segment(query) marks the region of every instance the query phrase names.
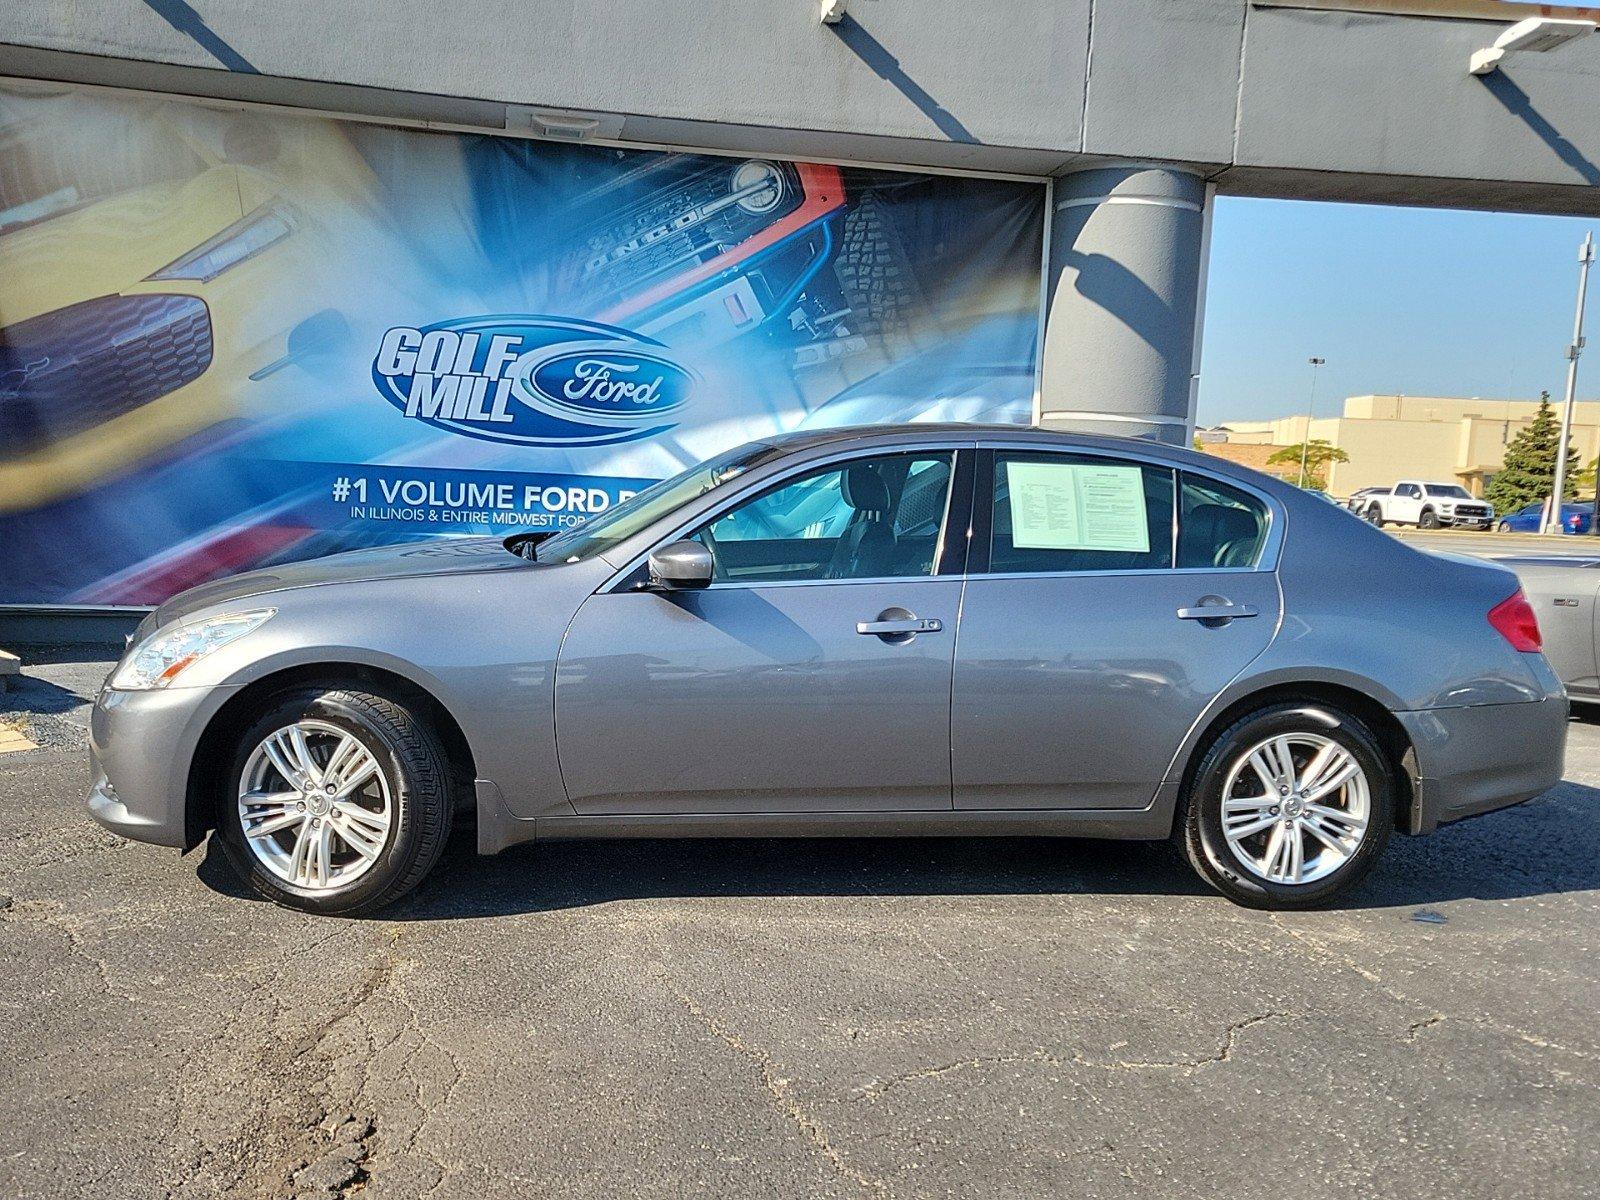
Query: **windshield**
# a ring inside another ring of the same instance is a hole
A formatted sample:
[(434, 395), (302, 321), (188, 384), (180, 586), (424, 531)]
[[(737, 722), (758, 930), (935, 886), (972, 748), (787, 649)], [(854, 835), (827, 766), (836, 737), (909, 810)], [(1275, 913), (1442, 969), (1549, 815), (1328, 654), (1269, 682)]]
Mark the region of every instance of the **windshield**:
[(1443, 497), (1465, 499), (1471, 499), (1470, 494), (1462, 487), (1458, 485), (1428, 484), (1424, 486), (1429, 495)]
[(545, 563), (581, 561), (603, 553), (700, 495), (731, 480), (778, 452), (775, 447), (760, 443), (743, 445), (655, 484), (614, 507), (538, 545), (535, 558)]
[(61, 127), (25, 128), (8, 111), (0, 98), (0, 159), (8, 164), (0, 180), (0, 236), (96, 202), (154, 184), (184, 181), (204, 172), (206, 164), (170, 130), (140, 120), (70, 122), (71, 109), (60, 114)]

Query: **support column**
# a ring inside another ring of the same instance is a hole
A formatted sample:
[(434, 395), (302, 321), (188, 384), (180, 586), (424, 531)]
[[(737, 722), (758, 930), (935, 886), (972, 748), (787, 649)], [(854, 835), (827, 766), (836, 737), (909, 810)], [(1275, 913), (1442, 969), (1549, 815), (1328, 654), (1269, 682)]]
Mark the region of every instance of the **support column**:
[(1206, 184), (1199, 176), (1171, 168), (1129, 165), (1083, 170), (1056, 179), (1054, 190), (1041, 377), (1041, 422), (1046, 427), (1125, 436), (1140, 436), (1187, 445), (1193, 434), (1193, 393), (1198, 371), (1198, 326), (1208, 225)]

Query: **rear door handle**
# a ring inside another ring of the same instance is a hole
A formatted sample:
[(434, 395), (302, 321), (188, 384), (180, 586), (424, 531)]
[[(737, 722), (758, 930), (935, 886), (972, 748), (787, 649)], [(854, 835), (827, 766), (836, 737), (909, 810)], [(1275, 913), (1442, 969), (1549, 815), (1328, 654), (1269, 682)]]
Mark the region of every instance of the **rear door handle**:
[(882, 636), (887, 635), (901, 635), (923, 633), (936, 633), (942, 631), (942, 621), (935, 618), (906, 618), (898, 619), (863, 621), (856, 623), (857, 634)]
[(1176, 613), (1179, 619), (1207, 621), (1216, 620), (1220, 621), (1258, 616), (1259, 611), (1256, 606), (1244, 604), (1222, 604), (1218, 605), (1203, 605), (1179, 608)]

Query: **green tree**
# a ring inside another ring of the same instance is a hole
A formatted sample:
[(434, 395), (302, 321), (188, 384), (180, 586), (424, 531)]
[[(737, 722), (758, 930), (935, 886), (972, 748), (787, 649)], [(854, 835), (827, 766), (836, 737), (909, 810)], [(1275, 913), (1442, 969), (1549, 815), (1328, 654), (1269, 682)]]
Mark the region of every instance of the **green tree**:
[[(1560, 427), (1546, 391), (1541, 393), (1539, 407), (1532, 421), (1517, 433), (1505, 450), (1502, 469), (1494, 475), (1486, 490), (1486, 497), (1500, 514), (1513, 512), (1529, 504), (1546, 500), (1553, 491), (1557, 449), (1560, 439)], [(1569, 442), (1567, 449), (1567, 472), (1563, 500), (1576, 494), (1579, 468), (1576, 452)]]
[(1577, 490), (1592, 492), (1596, 486), (1597, 476), (1600, 476), (1600, 457), (1596, 457), (1589, 465), (1574, 473), (1569, 475), (1569, 480)]
[(1325, 490), (1326, 466), (1335, 463), (1347, 463), (1350, 457), (1344, 450), (1323, 439), (1312, 439), (1307, 443), (1298, 443), (1280, 448), (1267, 459), (1268, 465), (1293, 463), (1296, 467), (1295, 482), (1299, 482), (1298, 467), (1304, 449), (1306, 465), (1305, 486), (1314, 490)]

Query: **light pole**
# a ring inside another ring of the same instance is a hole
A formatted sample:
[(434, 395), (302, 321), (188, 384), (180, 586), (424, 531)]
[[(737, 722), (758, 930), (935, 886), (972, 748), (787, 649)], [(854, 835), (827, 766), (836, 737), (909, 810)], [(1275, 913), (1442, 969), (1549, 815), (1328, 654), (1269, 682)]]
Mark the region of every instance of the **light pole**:
[(1578, 361), (1584, 347), (1582, 331), (1589, 269), (1596, 255), (1592, 231), (1579, 248), (1580, 273), (1572, 342), (1565, 352), (1569, 361), (1559, 443), (1557, 447), (1552, 500), (1549, 511), (1545, 533), (1562, 533), (1561, 509), (1566, 479), (1567, 453), (1573, 416)]
[(1308, 402), (1307, 422), (1302, 439), (1302, 451), (1298, 486), (1304, 488), (1306, 484), (1308, 454), (1311, 437), (1311, 421), (1313, 417), (1317, 378), (1317, 369), (1326, 363), (1323, 357), (1309, 357), (1308, 362), (1312, 369), (1310, 391)]

